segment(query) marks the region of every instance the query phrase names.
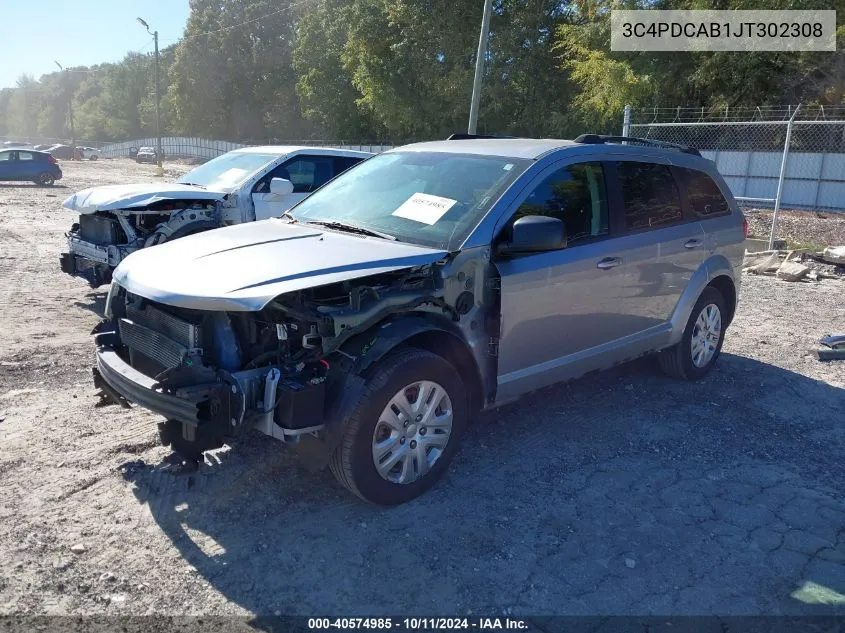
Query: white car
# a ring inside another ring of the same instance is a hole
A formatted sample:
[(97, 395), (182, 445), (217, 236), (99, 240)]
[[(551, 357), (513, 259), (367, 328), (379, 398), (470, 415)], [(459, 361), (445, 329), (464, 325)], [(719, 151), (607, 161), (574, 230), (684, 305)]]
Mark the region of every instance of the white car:
[(100, 150), (96, 148), (92, 147), (85, 146), (81, 146), (76, 148), (81, 155), (82, 159), (95, 161), (99, 159), (100, 155)]
[(236, 150), (222, 155), (189, 171), (174, 184), (153, 183), (101, 186), (78, 192), (63, 202), (63, 206), (80, 215), (68, 234), (68, 252), (61, 255), (60, 264), (64, 273), (84, 278), (93, 288), (110, 282), (112, 270), (129, 254), (139, 249), (211, 229), (279, 216), (337, 175), (369, 157), (371, 153), (341, 149), (294, 146), (257, 146)]

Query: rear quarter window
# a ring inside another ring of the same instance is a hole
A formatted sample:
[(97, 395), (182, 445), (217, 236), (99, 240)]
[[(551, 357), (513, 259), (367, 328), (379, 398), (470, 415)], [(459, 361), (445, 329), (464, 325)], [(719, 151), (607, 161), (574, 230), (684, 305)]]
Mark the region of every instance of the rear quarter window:
[(686, 189), (688, 201), (692, 210), (696, 217), (703, 219), (723, 216), (731, 214), (730, 206), (715, 181), (706, 173), (695, 170), (682, 168), (680, 169)]

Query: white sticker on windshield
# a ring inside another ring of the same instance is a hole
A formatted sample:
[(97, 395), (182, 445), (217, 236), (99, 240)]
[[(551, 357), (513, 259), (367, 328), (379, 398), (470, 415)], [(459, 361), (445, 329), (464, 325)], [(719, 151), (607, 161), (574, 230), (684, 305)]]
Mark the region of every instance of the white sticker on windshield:
[(246, 172), (246, 170), (241, 168), (230, 168), (220, 174), (217, 178), (218, 181), (225, 184), (233, 184), (239, 181), (243, 176)]
[(457, 200), (421, 193), (416, 193), (394, 211), (392, 215), (419, 222), (430, 225), (434, 225), (450, 208), (456, 204)]

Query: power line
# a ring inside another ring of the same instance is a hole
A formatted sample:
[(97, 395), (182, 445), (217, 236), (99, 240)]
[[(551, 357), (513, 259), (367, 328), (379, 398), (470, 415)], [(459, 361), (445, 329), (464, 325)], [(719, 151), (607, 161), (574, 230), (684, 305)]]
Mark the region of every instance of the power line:
[[(121, 64), (122, 60), (118, 62), (110, 62), (104, 63), (97, 68), (91, 69), (77, 69), (67, 68), (61, 71), (59, 71), (74, 74), (92, 74), (112, 70), (117, 66)], [(138, 49), (127, 51), (126, 55), (131, 54), (142, 54), (153, 43), (153, 39), (150, 39), (145, 45)]]
[(254, 23), (279, 14), (287, 12), (299, 6), (312, 3), (315, 0), (301, 0), (301, 1), (293, 3), (284, 8), (254, 19), (247, 20), (236, 24), (205, 32), (192, 35), (188, 35), (172, 40), (163, 40), (170, 43), (190, 40), (238, 28), (247, 24)]

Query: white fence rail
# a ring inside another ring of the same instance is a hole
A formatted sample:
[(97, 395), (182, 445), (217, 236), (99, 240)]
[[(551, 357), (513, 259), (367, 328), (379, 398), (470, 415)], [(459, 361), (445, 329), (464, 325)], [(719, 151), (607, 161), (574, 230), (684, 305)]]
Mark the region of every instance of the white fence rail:
[[(192, 137), (162, 137), (161, 142), (164, 157), (174, 157), (210, 159), (233, 150), (250, 146), (246, 144)], [(290, 145), (300, 145), (337, 148), (378, 153), (390, 149), (392, 145), (374, 144), (351, 144), (340, 141), (278, 141), (274, 140), (265, 144)], [(145, 146), (156, 147), (157, 142), (155, 138), (145, 138), (115, 143), (104, 144), (101, 149), (103, 158), (110, 158), (129, 157), (131, 148), (139, 148)]]

